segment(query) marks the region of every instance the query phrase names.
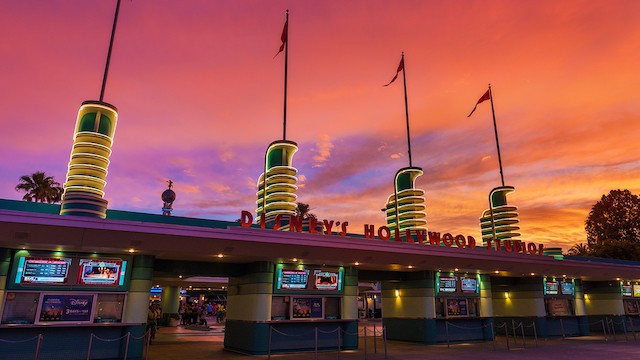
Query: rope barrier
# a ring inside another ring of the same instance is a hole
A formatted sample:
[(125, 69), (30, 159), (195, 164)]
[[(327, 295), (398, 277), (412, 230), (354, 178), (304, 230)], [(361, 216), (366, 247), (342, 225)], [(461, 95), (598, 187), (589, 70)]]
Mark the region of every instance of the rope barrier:
[(447, 321), (447, 323), (451, 326), (462, 329), (471, 330), (480, 330), (485, 328), (491, 325), (489, 324), (487, 324), (480, 327), (467, 327), (456, 325), (452, 323)]
[(340, 330), (340, 327), (339, 327), (334, 330), (328, 331), (318, 330), (319, 333), (328, 334), (330, 334), (336, 332)]
[(101, 338), (92, 333), (91, 336), (101, 341), (108, 342), (118, 341), (123, 339), (127, 337), (129, 335), (127, 334), (126, 334), (121, 337), (113, 339), (107, 339)]
[(294, 337), (298, 337), (305, 336), (309, 334), (313, 334), (314, 332), (314, 331), (298, 334), (288, 334), (280, 331), (272, 327), (272, 331), (284, 336)]
[(145, 338), (149, 335), (150, 331), (146, 331), (143, 335), (139, 337), (133, 336), (131, 336), (131, 339), (138, 340), (144, 339)]
[(39, 335), (37, 335), (33, 337), (28, 339), (22, 340), (8, 340), (0, 339), (0, 342), (8, 343), (13, 344), (29, 342), (38, 339)]

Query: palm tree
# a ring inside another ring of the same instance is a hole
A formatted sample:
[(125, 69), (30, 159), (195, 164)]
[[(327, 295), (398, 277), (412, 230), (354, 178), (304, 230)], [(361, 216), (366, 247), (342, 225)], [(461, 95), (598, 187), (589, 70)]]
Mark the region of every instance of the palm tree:
[(295, 210), (296, 216), (302, 217), (302, 219), (307, 219), (312, 217), (317, 219), (316, 215), (310, 212), (311, 209), (309, 204), (298, 202)]
[(16, 191), (24, 191), (25, 193), (22, 200), (29, 201), (55, 203), (60, 202), (62, 197), (63, 189), (57, 181), (51, 176), (47, 176), (42, 170), (29, 175), (20, 176), (20, 183), (15, 188)]
[(567, 255), (578, 256), (589, 256), (590, 254), (590, 250), (587, 244), (582, 243), (578, 243), (573, 246), (567, 251)]

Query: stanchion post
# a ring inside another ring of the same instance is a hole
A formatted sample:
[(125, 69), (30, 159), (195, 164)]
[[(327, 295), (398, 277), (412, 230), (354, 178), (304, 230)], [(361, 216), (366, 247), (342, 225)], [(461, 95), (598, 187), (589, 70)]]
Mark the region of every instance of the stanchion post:
[(38, 334), (37, 341), (36, 349), (34, 357), (35, 360), (38, 360), (39, 358), (40, 349), (42, 340), (42, 334)]
[(341, 347), (341, 328), (339, 327), (337, 328), (338, 344), (338, 359), (340, 359)]
[(563, 323), (563, 319), (561, 318), (560, 317), (560, 322), (562, 334), (562, 338), (564, 339), (566, 338), (565, 333), (565, 331)]
[(605, 342), (609, 341), (608, 340), (606, 326), (605, 328), (605, 323), (604, 319), (600, 321), (602, 325), (604, 337)]
[(87, 358), (85, 359), (89, 360), (90, 359), (90, 355), (92, 346), (92, 340), (94, 335), (92, 332), (90, 335), (90, 339), (87, 353)]
[(127, 358), (129, 346), (131, 334), (131, 332), (128, 332), (126, 338), (125, 350), (124, 355), (124, 359), (122, 360), (126, 360)]
[(613, 341), (616, 342), (617, 342), (617, 340), (615, 326), (613, 319), (608, 319), (610, 320), (611, 328), (612, 331), (611, 332), (613, 336)]
[(627, 318), (629, 319), (630, 326), (634, 340), (635, 341), (637, 341), (635, 331), (634, 325), (632, 319), (632, 317)]
[(271, 357), (271, 353), (272, 339), (272, 332), (273, 328), (270, 324), (269, 328), (269, 332), (268, 347), (268, 359), (272, 358)]
[(627, 331), (626, 324), (623, 319), (622, 321), (621, 319), (621, 323), (623, 327), (623, 329), (625, 336), (625, 342), (628, 342), (628, 336)]
[(314, 359), (317, 360), (318, 356), (318, 328), (316, 327), (314, 327)]
[(535, 321), (532, 322), (532, 323), (534, 334), (535, 344), (537, 348), (538, 346), (538, 341), (537, 330)]
[(447, 347), (450, 348), (449, 334), (448, 321), (445, 321), (445, 330), (447, 331), (445, 331), (447, 343)]
[(364, 334), (364, 356), (365, 360), (367, 360), (367, 328), (366, 323), (364, 327), (363, 326)]
[(374, 354), (377, 354), (377, 348), (376, 333), (377, 333), (376, 329), (376, 325), (374, 322), (373, 327), (373, 331), (374, 337), (373, 335), (374, 347)]
[(507, 346), (507, 349), (510, 350), (509, 336), (507, 327), (507, 323), (506, 322), (503, 324), (505, 328), (505, 334)]
[(383, 326), (382, 331), (383, 338), (384, 354), (384, 358), (387, 359), (387, 337), (386, 326)]
[(146, 338), (146, 349), (145, 360), (148, 360), (149, 358), (149, 354), (151, 339), (151, 335), (150, 331), (147, 331)]
[(523, 322), (520, 322), (521, 331), (522, 335), (523, 343), (523, 348), (526, 348), (526, 344), (524, 331), (524, 327)]
[(494, 327), (494, 323), (491, 323), (491, 332), (492, 336), (493, 350), (495, 350), (496, 346), (496, 339)]
[(512, 319), (512, 328), (514, 340), (514, 346), (515, 346), (517, 341), (515, 340), (517, 339), (516, 336), (516, 328), (514, 319)]

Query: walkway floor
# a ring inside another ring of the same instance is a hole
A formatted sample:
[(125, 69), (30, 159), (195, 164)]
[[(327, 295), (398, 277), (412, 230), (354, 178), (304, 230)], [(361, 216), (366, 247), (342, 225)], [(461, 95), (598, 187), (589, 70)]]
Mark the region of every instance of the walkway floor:
[[(604, 341), (603, 336), (593, 336), (573, 338), (539, 340), (537, 348), (533, 339), (526, 339), (526, 347), (523, 348), (522, 340), (514, 344), (511, 338), (511, 350), (507, 349), (505, 338), (498, 338), (494, 347), (494, 343), (456, 344), (449, 347), (445, 345), (428, 345), (395, 341), (388, 341), (387, 359), (394, 360), (450, 359), (474, 360), (487, 359), (493, 360), (510, 359), (566, 359), (640, 359), (640, 332), (636, 342), (630, 334), (628, 341), (619, 335), (616, 341)], [(175, 328), (164, 327), (159, 330), (156, 340), (150, 347), (149, 360), (199, 360), (266, 359), (267, 355), (249, 356), (223, 350), (224, 330), (223, 326), (212, 326), (210, 331), (188, 329), (182, 326)], [(318, 353), (318, 360), (358, 360), (365, 359), (365, 352), (362, 348), (364, 339), (360, 338), (361, 349), (357, 351), (343, 351), (339, 354), (335, 351)], [(377, 353), (375, 353), (371, 339), (369, 337), (366, 359), (376, 360), (384, 358), (384, 349), (380, 339), (377, 345)], [(271, 355), (272, 360), (280, 360), (314, 359), (313, 353)]]

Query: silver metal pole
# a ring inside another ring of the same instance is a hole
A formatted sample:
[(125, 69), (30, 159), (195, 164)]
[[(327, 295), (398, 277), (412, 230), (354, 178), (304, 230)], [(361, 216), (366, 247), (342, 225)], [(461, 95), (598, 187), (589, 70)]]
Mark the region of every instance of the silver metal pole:
[(613, 335), (613, 338), (614, 342), (617, 342), (616, 333), (614, 322), (612, 319), (609, 319), (611, 326), (611, 330), (613, 331), (611, 331)]
[(90, 335), (89, 347), (88, 345), (87, 360), (91, 359), (90, 358), (90, 354), (92, 346), (92, 340), (94, 335), (92, 332)]
[(634, 340), (635, 341), (637, 341), (636, 336), (634, 325), (632, 321), (632, 317), (629, 317), (629, 320), (630, 326)]
[(384, 358), (387, 359), (387, 336), (386, 327), (383, 326), (382, 331), (383, 338), (384, 352)]
[(565, 331), (563, 323), (563, 319), (561, 317), (560, 319), (560, 323), (562, 332), (562, 336), (564, 340), (566, 338), (565, 333)]
[(626, 324), (622, 318), (621, 322), (625, 336), (625, 341), (628, 342), (628, 338)]
[(507, 345), (507, 349), (510, 350), (509, 337), (507, 324), (506, 322), (503, 324), (505, 328), (505, 334)]
[(535, 321), (533, 322), (532, 323), (534, 333), (535, 343), (536, 347), (538, 347), (538, 341), (537, 330)]
[(374, 340), (374, 354), (377, 354), (377, 348), (376, 333), (377, 333), (376, 329), (376, 325), (374, 322), (373, 326)]
[(449, 331), (448, 325), (448, 321), (445, 321), (446, 338), (447, 342), (447, 347), (450, 348)]
[(514, 319), (512, 319), (512, 328), (514, 339), (514, 345), (516, 345), (516, 328)]
[(132, 332), (128, 332), (127, 334), (126, 341), (124, 357), (124, 360), (128, 359), (127, 358), (129, 346), (131, 333)]
[(600, 321), (602, 325), (604, 337), (605, 341), (608, 341), (607, 332), (605, 325), (605, 323), (604, 319)]
[(37, 343), (35, 354), (35, 355), (34, 359), (37, 360), (39, 359), (39, 355), (42, 339), (42, 334), (38, 334)]
[(272, 339), (272, 327), (270, 324), (269, 328), (269, 332), (268, 347), (268, 359), (272, 358), (271, 357), (271, 353)]
[(364, 327), (363, 326), (364, 334), (364, 356), (365, 360), (367, 360), (367, 328), (366, 323)]

